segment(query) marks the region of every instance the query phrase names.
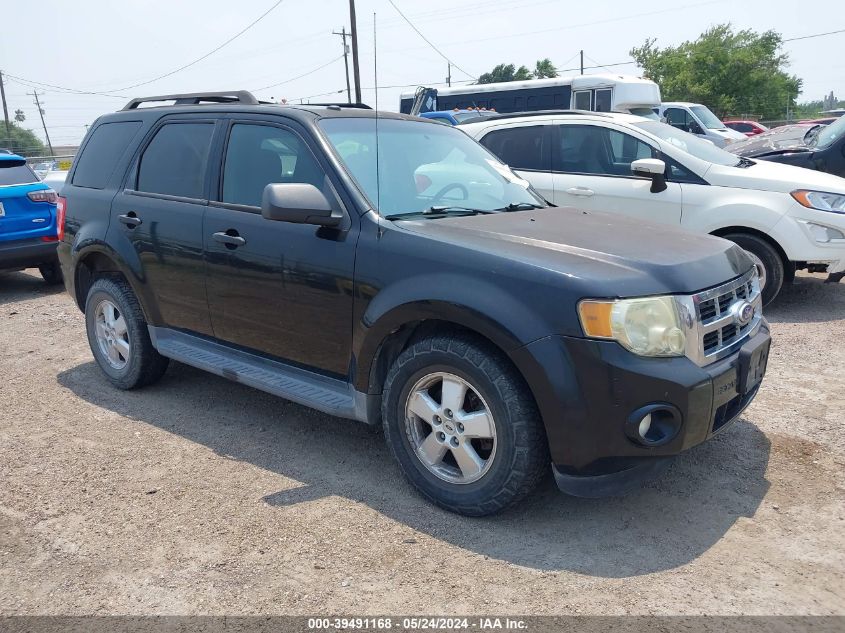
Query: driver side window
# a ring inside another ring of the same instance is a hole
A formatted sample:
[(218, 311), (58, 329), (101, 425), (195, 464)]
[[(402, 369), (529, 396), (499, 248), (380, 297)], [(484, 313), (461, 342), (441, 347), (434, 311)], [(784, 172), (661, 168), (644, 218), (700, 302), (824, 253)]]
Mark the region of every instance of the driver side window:
[(664, 115), (668, 124), (682, 130), (687, 130), (689, 121), (688, 118), (688, 113), (684, 110), (676, 108), (669, 108), (665, 110)]
[(249, 124), (236, 124), (231, 127), (223, 171), (222, 202), (256, 207), (260, 207), (264, 188), (269, 183), (307, 183), (323, 189), (324, 174), (313, 155), (300, 138), (292, 132), (284, 129), (265, 125)]

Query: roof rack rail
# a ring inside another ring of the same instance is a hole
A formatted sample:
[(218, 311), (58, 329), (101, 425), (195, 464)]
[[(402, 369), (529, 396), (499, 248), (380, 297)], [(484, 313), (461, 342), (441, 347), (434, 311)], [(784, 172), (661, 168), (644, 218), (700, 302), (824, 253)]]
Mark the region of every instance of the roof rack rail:
[(123, 111), (137, 109), (141, 104), (155, 102), (174, 101), (174, 105), (194, 105), (204, 103), (237, 103), (251, 105), (258, 105), (259, 102), (253, 94), (247, 91), (242, 90), (238, 91), (208, 92), (178, 94), (154, 96), (133, 99), (122, 108)]
[(367, 104), (361, 103), (333, 102), (329, 103), (317, 103), (295, 104), (286, 104), (289, 105), (298, 105), (309, 106), (328, 107), (348, 108), (359, 109), (367, 109), (371, 110), (373, 108)]

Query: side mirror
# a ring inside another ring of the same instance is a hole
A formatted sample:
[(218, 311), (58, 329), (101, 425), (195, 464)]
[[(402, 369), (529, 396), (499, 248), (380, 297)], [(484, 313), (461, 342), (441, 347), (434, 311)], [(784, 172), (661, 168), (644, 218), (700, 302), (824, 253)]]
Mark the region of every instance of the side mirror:
[(666, 165), (664, 161), (659, 159), (649, 158), (651, 159), (642, 159), (636, 160), (631, 163), (631, 170), (634, 175), (651, 179), (652, 183), (650, 190), (653, 193), (659, 193), (666, 190), (667, 186), (665, 177)]
[(700, 135), (704, 133), (700, 125), (695, 121), (690, 121), (688, 125), (688, 130), (690, 133)]
[(334, 211), (328, 199), (318, 188), (311, 184), (299, 183), (272, 183), (265, 186), (263, 193), (261, 211), (264, 218), (268, 220), (332, 227), (337, 226), (342, 221), (342, 214), (338, 211)]

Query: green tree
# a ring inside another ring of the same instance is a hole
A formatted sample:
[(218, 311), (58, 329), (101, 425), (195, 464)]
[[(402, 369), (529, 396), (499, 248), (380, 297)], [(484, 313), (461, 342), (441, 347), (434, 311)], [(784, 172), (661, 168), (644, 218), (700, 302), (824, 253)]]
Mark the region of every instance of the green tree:
[(530, 70), (523, 65), (517, 69), (514, 64), (497, 64), (492, 71), (482, 74), (478, 79), (477, 84), (483, 84), (527, 80), (532, 78), (532, 74)]
[(549, 58), (536, 61), (535, 69), (532, 76), (537, 79), (558, 77), (559, 75), (558, 71)]
[(709, 107), (717, 116), (754, 114), (766, 119), (783, 119), (788, 108), (793, 109), (803, 81), (787, 72), (788, 56), (780, 52), (782, 38), (779, 33), (769, 31), (759, 34), (751, 30), (734, 31), (729, 23), (710, 28), (694, 41), (687, 41), (675, 47), (657, 48), (655, 39), (647, 39), (642, 46), (632, 49), (630, 53), (649, 78), (659, 84), (664, 102), (680, 100), (701, 103)]
[(8, 148), (14, 153), (24, 156), (35, 156), (44, 155), (45, 151), (44, 145), (32, 131), (21, 127), (14, 122), (10, 122), (10, 135), (7, 136), (4, 124), (0, 120), (0, 147)]

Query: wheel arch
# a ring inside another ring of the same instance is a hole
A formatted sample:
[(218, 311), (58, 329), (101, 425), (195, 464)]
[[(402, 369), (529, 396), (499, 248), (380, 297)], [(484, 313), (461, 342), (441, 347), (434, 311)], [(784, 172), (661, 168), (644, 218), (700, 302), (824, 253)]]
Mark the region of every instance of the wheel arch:
[(724, 237), (731, 234), (742, 233), (754, 236), (764, 241), (774, 248), (780, 257), (784, 266), (785, 276), (785, 281), (791, 281), (795, 273), (795, 264), (789, 258), (782, 246), (773, 238), (768, 234), (758, 229), (740, 225), (728, 226), (711, 231), (710, 234), (719, 237)]
[(80, 310), (84, 312), (85, 303), (89, 289), (97, 278), (106, 275), (118, 275), (127, 282), (138, 299), (145, 318), (149, 321), (149, 316), (146, 304), (132, 274), (122, 263), (119, 255), (104, 244), (96, 244), (79, 251), (75, 258), (76, 262), (74, 270), (74, 298)]

